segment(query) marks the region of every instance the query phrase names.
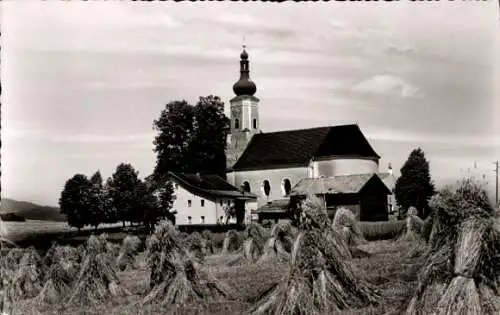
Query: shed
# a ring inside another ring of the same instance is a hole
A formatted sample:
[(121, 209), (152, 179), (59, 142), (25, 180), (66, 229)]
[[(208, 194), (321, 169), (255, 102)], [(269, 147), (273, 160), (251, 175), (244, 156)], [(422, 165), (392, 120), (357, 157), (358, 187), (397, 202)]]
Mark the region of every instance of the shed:
[(290, 215), (289, 211), (290, 199), (286, 198), (287, 199), (280, 199), (271, 201), (260, 207), (252, 213), (257, 214), (257, 219), (259, 223), (262, 223), (265, 219), (276, 223), (282, 220), (290, 220)]
[(361, 221), (388, 221), (388, 215), (387, 196), (392, 194), (391, 191), (376, 173), (362, 174), (316, 178), (306, 178), (297, 183), (290, 193), (291, 199), (291, 203), (294, 204), (299, 200), (304, 199), (307, 195), (312, 194), (317, 196), (325, 200), (329, 216), (333, 217), (337, 208), (342, 207), (348, 208), (355, 213), (356, 217)]

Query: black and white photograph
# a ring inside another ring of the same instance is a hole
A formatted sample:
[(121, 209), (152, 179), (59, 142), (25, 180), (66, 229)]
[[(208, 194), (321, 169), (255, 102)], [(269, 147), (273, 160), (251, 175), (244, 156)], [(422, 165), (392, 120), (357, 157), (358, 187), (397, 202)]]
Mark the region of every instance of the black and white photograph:
[(1, 158), (0, 237), (0, 315), (144, 315), (148, 314), (269, 315), (500, 315), (500, 204), (499, 200), (500, 138), (500, 8), (498, 0), (444, 1), (400, 1), (4, 1), (0, 3)]

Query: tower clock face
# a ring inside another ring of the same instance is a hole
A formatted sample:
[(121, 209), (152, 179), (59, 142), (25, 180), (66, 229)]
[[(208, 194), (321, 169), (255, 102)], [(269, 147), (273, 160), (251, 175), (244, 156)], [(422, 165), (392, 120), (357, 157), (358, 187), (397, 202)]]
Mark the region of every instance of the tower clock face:
[(232, 110), (232, 114), (231, 114), (233, 119), (237, 119), (235, 118), (241, 119), (241, 109), (239, 108), (233, 108)]

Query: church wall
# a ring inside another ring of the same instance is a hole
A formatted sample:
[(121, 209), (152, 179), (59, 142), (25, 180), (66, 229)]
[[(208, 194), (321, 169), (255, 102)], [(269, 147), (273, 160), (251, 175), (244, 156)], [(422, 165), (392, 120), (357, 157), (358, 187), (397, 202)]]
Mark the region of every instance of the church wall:
[[(234, 183), (230, 183), (236, 187), (240, 187), (244, 181), (248, 181), (252, 192), (258, 196), (257, 205), (259, 207), (263, 205), (268, 201), (276, 200), (285, 198), (282, 187), (282, 182), (285, 178), (289, 179), (291, 183), (291, 187), (295, 186), (301, 179), (308, 177), (308, 167), (296, 167), (294, 168), (268, 169), (264, 170), (242, 171), (234, 173)], [(268, 197), (264, 194), (263, 183), (266, 179), (269, 181), (271, 189)]]
[(317, 176), (334, 177), (332, 176), (347, 175), (369, 173), (378, 173), (378, 165), (376, 161), (365, 159), (333, 159), (329, 160), (325, 160), (312, 162), (314, 163), (314, 169), (317, 170)]

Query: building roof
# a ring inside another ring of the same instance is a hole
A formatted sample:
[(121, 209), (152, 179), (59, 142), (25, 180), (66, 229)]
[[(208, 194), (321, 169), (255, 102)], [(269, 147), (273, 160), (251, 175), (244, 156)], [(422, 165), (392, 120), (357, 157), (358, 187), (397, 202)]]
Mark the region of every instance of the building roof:
[(381, 179), (386, 185), (390, 190), (393, 190), (395, 188), (396, 178), (394, 175), (387, 172), (383, 173), (378, 173), (378, 175)]
[(339, 176), (320, 178), (309, 178), (303, 179), (296, 184), (292, 189), (290, 196), (302, 196), (310, 194), (322, 195), (325, 194), (353, 194), (360, 193), (367, 183), (372, 180), (376, 180), (386, 188), (388, 194), (392, 194), (390, 190), (382, 180), (374, 173), (370, 173), (366, 174), (362, 174)]
[(270, 202), (269, 202), (255, 210), (254, 213), (283, 213), (288, 211), (288, 209), (290, 201), (289, 199), (277, 199), (279, 200), (274, 200)]
[(345, 157), (380, 158), (371, 146), (357, 124), (345, 125), (273, 132), (255, 134), (245, 150), (232, 169), (236, 171), (278, 167), (307, 166), (312, 158), (331, 157)]
[(224, 197), (242, 199), (255, 199), (257, 195), (250, 193), (241, 191), (217, 175), (204, 175), (180, 173), (169, 172), (168, 174), (171, 180), (172, 180), (187, 190), (194, 194), (198, 195), (218, 197)]

